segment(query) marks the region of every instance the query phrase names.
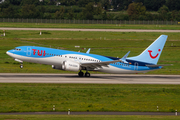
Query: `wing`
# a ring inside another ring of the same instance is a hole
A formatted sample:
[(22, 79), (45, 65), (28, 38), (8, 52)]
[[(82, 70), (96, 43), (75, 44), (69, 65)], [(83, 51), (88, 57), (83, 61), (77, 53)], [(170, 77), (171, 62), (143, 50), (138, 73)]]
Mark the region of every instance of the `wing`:
[(102, 65), (104, 67), (108, 67), (109, 64), (119, 62), (123, 62), (120, 58), (119, 60), (109, 61), (101, 62), (97, 62), (85, 63), (81, 63), (81, 65), (79, 66), (84, 67), (91, 69), (93, 69), (94, 71), (95, 68), (99, 69), (97, 68), (102, 68)]
[[(105, 67), (108, 67), (109, 64), (118, 62), (127, 63), (128, 63), (126, 60), (127, 56), (129, 55), (130, 51), (120, 59), (118, 60), (109, 61), (99, 62), (83, 63), (81, 63), (81, 67), (83, 67), (94, 70), (95, 69), (99, 69), (103, 67), (101, 66)], [(91, 49), (87, 50), (90, 51), (90, 50)]]

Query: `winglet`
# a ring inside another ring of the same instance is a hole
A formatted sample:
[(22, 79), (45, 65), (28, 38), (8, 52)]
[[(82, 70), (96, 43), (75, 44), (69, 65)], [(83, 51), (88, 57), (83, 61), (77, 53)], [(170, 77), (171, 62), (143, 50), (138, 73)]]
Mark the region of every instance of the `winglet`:
[(91, 49), (90, 47), (86, 53), (89, 54), (89, 53)]
[(126, 60), (126, 59), (128, 56), (130, 52), (130, 51), (124, 55), (120, 60), (124, 62), (124, 63), (128, 63)]

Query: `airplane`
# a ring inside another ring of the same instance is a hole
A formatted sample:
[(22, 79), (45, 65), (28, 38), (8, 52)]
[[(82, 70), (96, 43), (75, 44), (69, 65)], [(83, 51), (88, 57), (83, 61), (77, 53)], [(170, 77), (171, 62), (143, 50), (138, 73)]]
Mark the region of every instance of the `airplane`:
[[(23, 61), (42, 64), (52, 65), (53, 69), (69, 71), (76, 71), (80, 77), (90, 77), (90, 73), (87, 71), (97, 71), (115, 74), (136, 73), (143, 73), (154, 70), (160, 69), (164, 66), (167, 66), (165, 65), (159, 65), (157, 64), (165, 44), (168, 36), (166, 35), (160, 35), (152, 44), (143, 51), (140, 55), (132, 57), (128, 57), (130, 51), (121, 58), (112, 57), (93, 54), (90, 54), (90, 48), (86, 53), (71, 51), (43, 47), (31, 46), (20, 46), (6, 52), (6, 54), (12, 57), (16, 61), (21, 63), (20, 68), (23, 68)], [(84, 70), (86, 71), (84, 75), (83, 69)]]

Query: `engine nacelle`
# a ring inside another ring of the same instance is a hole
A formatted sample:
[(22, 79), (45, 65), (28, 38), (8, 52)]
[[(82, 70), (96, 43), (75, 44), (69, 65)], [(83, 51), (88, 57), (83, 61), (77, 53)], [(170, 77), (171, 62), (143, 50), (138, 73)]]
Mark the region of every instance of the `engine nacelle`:
[(62, 70), (69, 71), (76, 71), (76, 72), (80, 70), (80, 65), (77, 63), (69, 61), (64, 61), (62, 65)]

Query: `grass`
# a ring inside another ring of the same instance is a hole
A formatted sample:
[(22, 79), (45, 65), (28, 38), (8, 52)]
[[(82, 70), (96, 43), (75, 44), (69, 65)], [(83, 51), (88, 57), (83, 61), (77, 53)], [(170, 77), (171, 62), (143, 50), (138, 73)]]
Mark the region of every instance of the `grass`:
[(180, 92), (179, 85), (126, 85), (90, 84), (31, 84), (33, 83), (25, 84), (14, 84), (2, 83), (0, 86), (0, 112), (30, 112), (49, 111), (53, 111), (53, 105), (55, 105), (56, 111), (67, 111), (69, 108), (72, 111), (131, 111), (148, 112), (157, 112), (157, 106), (159, 106), (159, 112), (173, 112), (180, 109)]
[[(67, 111), (69, 108), (73, 111), (148, 111), (157, 112), (156, 107), (159, 106), (160, 112), (174, 112), (175, 109), (180, 109), (180, 96), (179, 85), (105, 85), (83, 84), (10, 84), (0, 83), (0, 112), (48, 111), (52, 111), (53, 105), (56, 105), (56, 111)], [(162, 33), (139, 33), (131, 32), (133, 33), (101, 32), (74, 32), (60, 31), (62, 32), (54, 31), (44, 31), (42, 36), (39, 35), (39, 31), (6, 31), (6, 37), (0, 37), (0, 72), (2, 73), (6, 72), (19, 73), (66, 73), (66, 71), (61, 71), (53, 70), (50, 66), (24, 62), (24, 68), (19, 70), (19, 63), (16, 62), (11, 58), (5, 54), (6, 51), (12, 49), (17, 46), (26, 45), (32, 45), (59, 48), (76, 51), (81, 50), (82, 53), (87, 51), (81, 48), (92, 48), (91, 53), (119, 57), (123, 56), (127, 51), (131, 50), (130, 56), (138, 55), (140, 53), (154, 40)], [(179, 40), (180, 34), (176, 33), (166, 33), (169, 37), (160, 59), (159, 64), (174, 64), (174, 66), (168, 66), (159, 71), (149, 72), (151, 74), (179, 74), (180, 72), (179, 52), (180, 42)], [(105, 120), (112, 119), (114, 120), (119, 119), (139, 119), (161, 119), (165, 120), (172, 119), (179, 119), (179, 116), (106, 116), (84, 115), (80, 116), (52, 115), (1, 115), (0, 119), (29, 119), (33, 120), (40, 119), (48, 119), (55, 120), (60, 118), (65, 120), (72, 119), (81, 119), (85, 120), (92, 119), (101, 119)], [(0, 26), (5, 27), (54, 27), (75, 28), (116, 28), (119, 26), (111, 25), (87, 25), (47, 24), (39, 24), (31, 23), (33, 24), (11, 23), (1, 23)], [(131, 28), (135, 29), (139, 28), (144, 29), (179, 29), (179, 26), (164, 26), (159, 28), (152, 25), (145, 26), (123, 25), (118, 28), (124, 27), (126, 29)], [(80, 48), (74, 48), (75, 45), (80, 45)], [(2, 34), (2, 30), (0, 34)]]
[[(66, 39), (66, 40), (70, 39), (72, 40), (77, 39), (81, 39), (85, 40), (85, 43), (88, 40), (98, 40), (99, 42), (100, 38), (102, 40), (152, 40), (154, 41), (159, 35), (164, 34), (168, 35), (168, 40), (179, 40), (179, 33), (170, 33), (152, 32), (148, 33), (128, 32), (105, 32), (83, 31), (42, 31), (42, 35), (39, 35), (40, 31), (22, 31), (24, 30), (14, 31), (9, 30), (7, 31), (6, 32), (6, 36), (4, 37), (0, 37), (1, 39), (10, 38), (15, 38), (13, 39), (20, 38), (26, 38), (26, 40), (34, 40), (38, 39), (45, 40), (46, 38), (57, 39)], [(3, 31), (0, 31), (0, 34), (3, 34)], [(84, 44), (83, 42), (82, 44)]]
[(134, 116), (128, 115), (130, 116), (124, 115), (120, 116), (116, 115), (69, 115), (71, 116), (65, 115), (13, 115), (9, 116), (5, 115), (1, 115), (0, 118), (0, 119), (4, 120), (5, 119), (11, 120), (12, 119), (25, 120), (23, 119), (28, 120), (37, 120), (41, 119), (42, 120), (60, 120), (58, 119), (65, 120), (81, 120), (79, 119), (84, 120), (93, 120), (91, 119), (96, 120), (120, 120), (118, 119), (125, 120), (145, 120), (143, 119), (150, 120), (158, 120), (156, 119), (161, 120), (179, 120), (180, 118), (179, 116), (148, 116), (150, 115), (144, 116)]
[(24, 28), (74, 28), (91, 29), (151, 29), (158, 30), (156, 29), (165, 30), (178, 30), (180, 29), (180, 25), (149, 25), (139, 24), (141, 25), (133, 24), (66, 24), (50, 23), (11, 23), (1, 22), (0, 25), (2, 27), (13, 27), (17, 28), (15, 27)]
[[(11, 57), (7, 56), (5, 52), (11, 49), (14, 49), (14, 47), (26, 45), (40, 46), (65, 49), (68, 50), (86, 52), (88, 48), (92, 48), (90, 53), (103, 55), (117, 57), (121, 57), (131, 50), (130, 57), (135, 56), (139, 54), (153, 42), (157, 37), (164, 33), (141, 33), (131, 32), (127, 33), (115, 32), (96, 32), (62, 31), (41, 31), (44, 33), (40, 36), (38, 31), (6, 31), (6, 37), (0, 37), (0, 65), (1, 67), (0, 72), (23, 73), (68, 73), (64, 71), (52, 70), (51, 66), (29, 63), (24, 62), (24, 68), (19, 70), (19, 63), (14, 61)], [(178, 33), (166, 33), (168, 36), (168, 40), (163, 51), (158, 64), (175, 64), (172, 66), (167, 66), (160, 70), (156, 71), (148, 72), (151, 74), (180, 74), (180, 64), (179, 60), (180, 58), (179, 54), (180, 46), (180, 40), (179, 42), (180, 34)], [(80, 48), (75, 48), (76, 45), (80, 46)], [(67, 72), (70, 73), (75, 73), (73, 72)]]

